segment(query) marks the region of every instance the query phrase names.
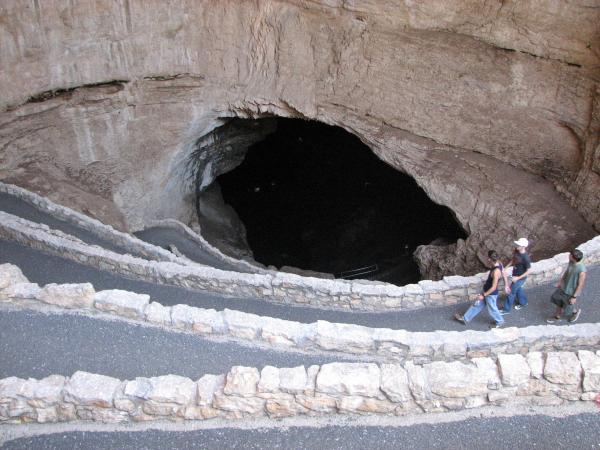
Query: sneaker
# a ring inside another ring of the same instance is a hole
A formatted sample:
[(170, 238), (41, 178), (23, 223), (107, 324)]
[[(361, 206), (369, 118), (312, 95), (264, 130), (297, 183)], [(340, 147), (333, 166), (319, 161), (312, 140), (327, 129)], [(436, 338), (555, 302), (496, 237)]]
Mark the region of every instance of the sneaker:
[(575, 312), (571, 316), (568, 321), (571, 323), (575, 322), (577, 321), (579, 317), (581, 312), (581, 308), (580, 308)]
[(510, 313), (510, 311), (499, 310), (499, 313), (504, 316), (505, 315), (511, 314)]
[(489, 326), (490, 329), (499, 328), (503, 327), (504, 323), (505, 322), (500, 323), (492, 322)]
[(516, 305), (514, 306), (515, 310), (520, 310), (526, 307), (527, 306), (521, 305)]
[(553, 316), (549, 318), (545, 321), (549, 324), (553, 324), (559, 322), (561, 320), (560, 316)]
[(454, 315), (454, 319), (460, 322), (464, 325), (468, 324), (467, 323), (464, 317), (464, 316), (461, 315), (457, 313), (457, 314)]

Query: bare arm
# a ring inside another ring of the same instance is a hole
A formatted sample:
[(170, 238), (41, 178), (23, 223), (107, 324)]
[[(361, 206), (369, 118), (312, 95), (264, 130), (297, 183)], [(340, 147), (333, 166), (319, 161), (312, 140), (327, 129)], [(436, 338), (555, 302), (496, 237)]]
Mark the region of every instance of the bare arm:
[(561, 276), (559, 280), (556, 285), (557, 288), (561, 288), (560, 287), (562, 283), (562, 282), (565, 278), (568, 270), (565, 270)]
[(577, 296), (580, 294), (583, 289), (585, 282), (586, 278), (586, 274), (585, 272), (581, 272), (578, 277), (577, 284), (575, 291), (569, 300), (571, 304), (577, 303), (576, 302)]
[(504, 289), (507, 294), (511, 292), (510, 284), (509, 283), (508, 278), (505, 271), (502, 271), (502, 276), (504, 283)]
[(494, 270), (492, 286), (490, 287), (488, 291), (486, 291), (481, 294), (479, 294), (483, 297), (490, 295), (490, 293), (494, 292), (497, 288), (500, 275), (501, 270), (495, 271), (497, 270)]

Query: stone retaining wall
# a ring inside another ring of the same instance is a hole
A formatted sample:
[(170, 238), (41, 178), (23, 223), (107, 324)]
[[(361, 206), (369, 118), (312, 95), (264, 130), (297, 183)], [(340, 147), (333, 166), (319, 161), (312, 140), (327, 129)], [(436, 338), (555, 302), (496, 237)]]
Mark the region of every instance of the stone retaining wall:
[[(44, 197), (17, 186), (0, 182), (0, 191), (20, 199), (34, 206), (41, 211), (57, 219), (69, 222), (93, 234), (122, 248), (131, 254), (158, 261), (169, 261), (184, 264), (197, 264), (187, 258), (183, 259), (160, 247), (148, 243), (131, 234), (121, 232), (106, 224), (71, 209), (55, 203)], [(154, 220), (150, 225), (172, 228), (183, 234), (212, 256), (228, 264), (242, 268), (246, 271), (253, 272), (259, 272), (263, 270), (259, 267), (243, 261), (225, 255), (184, 224), (174, 219)]]
[(32, 192), (17, 186), (0, 182), (0, 192), (5, 193), (20, 199), (30, 204), (45, 213), (57, 219), (71, 223), (85, 230), (94, 235), (112, 243), (117, 246), (134, 255), (138, 255), (152, 260), (161, 261), (184, 262), (171, 253), (159, 247), (147, 243), (130, 234), (121, 232), (106, 224), (71, 209), (55, 203), (44, 197), (38, 195)]
[(448, 361), (467, 360), (479, 357), (490, 357), (494, 359), (500, 354), (525, 354), (535, 351), (571, 351), (600, 348), (600, 323), (587, 323), (565, 326), (540, 325), (523, 328), (510, 328), (481, 331), (468, 330), (461, 332), (451, 331), (417, 332), (332, 323), (325, 321), (307, 324), (262, 316), (226, 309), (222, 311), (198, 308), (186, 305), (165, 306), (151, 301), (149, 296), (120, 290), (107, 290), (96, 292), (90, 283), (78, 284), (49, 284), (42, 288), (33, 283), (28, 283), (17, 266), (8, 264), (0, 265), (0, 299), (26, 305), (36, 301), (64, 308), (107, 313), (141, 322), (205, 336), (244, 340), (281, 349), (295, 349), (305, 351), (332, 352), (356, 357), (365, 360), (385, 362), (403, 362), (409, 360), (419, 364), (435, 361)]
[(250, 262), (233, 258), (224, 254), (215, 247), (214, 247), (200, 235), (180, 221), (173, 219), (164, 219), (160, 220), (154, 220), (150, 222), (150, 227), (161, 227), (170, 228), (185, 236), (205, 252), (210, 254), (217, 259), (227, 264), (247, 272), (255, 273), (266, 272), (270, 272), (270, 271)]
[(225, 375), (205, 375), (197, 380), (171, 375), (122, 381), (112, 377), (79, 371), (68, 377), (53, 375), (40, 380), (11, 377), (0, 380), (0, 423), (55, 422), (86, 420), (105, 422), (135, 422), (165, 419), (177, 420), (236, 419), (251, 417), (281, 418), (304, 415), (362, 414), (407, 415), (473, 408), (490, 405), (542, 406), (559, 405), (582, 401), (600, 401), (600, 351), (532, 353), (526, 355), (499, 355), (496, 361), (489, 358), (476, 358), (469, 362), (435, 362), (421, 366), (412, 364), (332, 363), (319, 366), (285, 368), (265, 367), (261, 369), (235, 366)]
[[(53, 233), (45, 226), (0, 211), (0, 237), (16, 241), (41, 250), (51, 252), (78, 262), (146, 281), (164, 284), (168, 284), (231, 296), (259, 298), (279, 303), (310, 306), (327, 309), (348, 309), (368, 311), (405, 310), (436, 306), (445, 306), (467, 301), (472, 296), (480, 291), (485, 274), (478, 274), (470, 277), (450, 276), (438, 281), (425, 281), (400, 287), (390, 284), (357, 280), (330, 280), (313, 278), (278, 272), (251, 274), (224, 271), (210, 267), (183, 265), (167, 262), (150, 261), (128, 255), (122, 255), (67, 238), (62, 233)], [(568, 253), (562, 253), (553, 258), (533, 263), (528, 287), (557, 279), (568, 263)], [(579, 246), (585, 254), (586, 264), (600, 263), (600, 235)]]

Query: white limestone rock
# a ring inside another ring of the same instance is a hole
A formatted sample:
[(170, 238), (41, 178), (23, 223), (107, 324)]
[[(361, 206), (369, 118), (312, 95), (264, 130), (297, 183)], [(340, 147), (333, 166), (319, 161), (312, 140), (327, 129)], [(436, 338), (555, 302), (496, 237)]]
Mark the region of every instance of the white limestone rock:
[(304, 407), (312, 412), (312, 414), (317, 414), (332, 413), (337, 410), (337, 402), (335, 397), (329, 395), (317, 393), (314, 395), (296, 395), (295, 398), (298, 403)]
[(280, 378), (280, 369), (272, 366), (265, 366), (261, 371), (260, 380), (257, 386), (258, 393), (274, 393), (279, 392)]
[(207, 374), (202, 377), (196, 382), (197, 386), (197, 404), (201, 406), (208, 406), (212, 405), (214, 395), (223, 391), (225, 384), (225, 374), (217, 375)]
[(321, 348), (328, 350), (332, 350), (355, 353), (365, 353), (374, 349), (373, 330), (372, 328), (349, 324), (338, 324), (320, 320), (317, 323), (315, 340), (316, 344)]
[(171, 307), (171, 318), (173, 326), (185, 329), (190, 329), (201, 334), (221, 334), (225, 333), (227, 329), (224, 322), (222, 314), (212, 309), (204, 309), (192, 307), (187, 305), (180, 304)]
[(176, 375), (166, 375), (147, 379), (151, 387), (144, 398), (151, 401), (159, 403), (174, 403), (180, 405), (187, 405), (195, 402), (197, 386), (191, 379)]
[(531, 376), (536, 379), (540, 379), (543, 377), (544, 365), (544, 355), (540, 352), (531, 352), (526, 355), (526, 359), (529, 366), (531, 370)]
[(314, 331), (314, 327), (310, 325), (268, 317), (263, 317), (261, 335), (261, 339), (272, 344), (292, 347), (302, 345), (303, 342), (313, 337)]
[(114, 395), (121, 384), (120, 380), (110, 377), (102, 375), (89, 373), (82, 371), (77, 371), (66, 383), (64, 387), (64, 397), (65, 401), (79, 405), (100, 407), (105, 408), (112, 407)]
[(126, 381), (123, 390), (123, 394), (128, 397), (143, 399), (147, 399), (152, 389), (152, 384), (148, 378), (140, 377), (136, 377), (134, 380)]
[(485, 371), (472, 364), (466, 364), (458, 361), (449, 363), (437, 361), (423, 367), (432, 393), (439, 395), (443, 397), (458, 398), (477, 395), (488, 395), (488, 377)]
[(575, 353), (569, 352), (548, 352), (546, 359), (546, 363), (544, 369), (544, 378), (554, 384), (571, 385), (578, 385), (581, 380), (581, 364)]
[(584, 392), (592, 391), (596, 392), (600, 391), (600, 356), (597, 355), (590, 351), (586, 351), (580, 350), (578, 353), (578, 357), (582, 365), (584, 378), (583, 379), (583, 388)]
[(152, 302), (145, 308), (144, 312), (145, 318), (148, 322), (160, 325), (171, 325), (171, 307), (165, 306), (157, 302)]
[(37, 408), (45, 408), (60, 403), (62, 399), (62, 393), (67, 379), (63, 376), (57, 375), (51, 375), (39, 380), (29, 380), (26, 384), (28, 403)]
[(262, 318), (258, 315), (225, 309), (222, 314), (224, 322), (228, 330), (228, 334), (234, 337), (245, 339), (254, 339), (261, 333)]
[(481, 357), (483, 358), (474, 358), (470, 361), (476, 365), (485, 379), (487, 379), (487, 383), (488, 389), (495, 390), (500, 389), (502, 385), (498, 371), (496, 363), (490, 358)]
[(41, 289), (37, 283), (16, 283), (12, 284), (2, 291), (0, 298), (2, 297), (10, 299), (34, 299), (38, 298), (41, 291)]
[(381, 364), (381, 389), (391, 401), (398, 403), (405, 403), (413, 400), (409, 385), (408, 376), (407, 372), (401, 365), (395, 364)]
[(358, 395), (368, 397), (383, 397), (382, 392), (380, 390), (380, 369), (376, 364), (368, 363), (329, 363), (322, 366), (317, 376), (316, 383), (316, 390), (321, 393), (336, 395)]
[(120, 423), (125, 422), (129, 420), (129, 416), (127, 412), (112, 409), (96, 408), (77, 408), (77, 417), (82, 420), (86, 420), (99, 422), (106, 423)]
[(18, 283), (28, 283), (29, 281), (24, 275), (18, 266), (9, 263), (0, 264), (0, 292), (2, 291), (11, 285)]
[(115, 289), (113, 290), (104, 290), (96, 293), (94, 297), (94, 304), (95, 308), (104, 311), (135, 319), (139, 319), (144, 318), (144, 311), (149, 302), (150, 296), (146, 294), (139, 294), (122, 290)]
[(280, 418), (296, 416), (305, 412), (306, 408), (297, 403), (294, 396), (290, 394), (280, 393), (271, 395), (266, 401), (265, 405), (265, 409), (268, 415), (273, 418)]
[(336, 404), (339, 412), (343, 414), (345, 413), (356, 414), (394, 414), (397, 406), (386, 400), (381, 400), (374, 398), (367, 398), (360, 396), (344, 396), (337, 400)]
[(39, 295), (39, 300), (46, 303), (68, 308), (91, 308), (93, 304), (95, 292), (91, 283), (82, 283), (80, 284), (49, 284), (43, 287)]
[(530, 379), (531, 370), (526, 360), (522, 355), (515, 354), (508, 355), (502, 354), (498, 356), (498, 364), (504, 386), (516, 386), (527, 383)]
[(213, 404), (214, 408), (232, 412), (239, 413), (234, 417), (255, 416), (260, 416), (265, 414), (265, 405), (266, 401), (264, 399), (253, 397), (248, 398), (236, 396), (222, 395), (224, 394), (217, 393), (214, 397)]
[(36, 408), (35, 411), (37, 418), (37, 423), (53, 423), (58, 421), (58, 415), (57, 408), (54, 406), (50, 407), (42, 408)]
[(24, 386), (27, 380), (15, 377), (9, 377), (0, 380), (0, 404), (9, 403), (15, 399), (20, 396)]
[(293, 368), (281, 368), (279, 371), (279, 376), (280, 380), (279, 387), (281, 391), (292, 394), (296, 394), (304, 392), (306, 389), (308, 379), (306, 370), (304, 366), (300, 366)]
[(234, 395), (244, 397), (250, 397), (256, 394), (257, 390), (257, 385), (260, 378), (258, 370), (255, 368), (239, 366), (234, 366), (229, 372), (226, 377), (226, 383), (224, 389), (224, 393), (227, 395)]

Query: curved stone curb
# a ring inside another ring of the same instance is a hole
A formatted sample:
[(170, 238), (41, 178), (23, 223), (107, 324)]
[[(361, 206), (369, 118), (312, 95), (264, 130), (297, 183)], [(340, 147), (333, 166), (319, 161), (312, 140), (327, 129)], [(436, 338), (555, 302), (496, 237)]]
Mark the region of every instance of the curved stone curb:
[(410, 360), (416, 363), (465, 360), (481, 357), (496, 358), (498, 354), (525, 354), (535, 351), (570, 351), (599, 348), (600, 344), (600, 324), (584, 323), (563, 327), (548, 325), (478, 331), (471, 330), (461, 331), (412, 332), (322, 321), (308, 324), (267, 317), (226, 309), (222, 311), (198, 308), (183, 304), (168, 307), (156, 302), (151, 302), (148, 295), (119, 290), (107, 290), (95, 292), (91, 284), (49, 284), (41, 288), (36, 284), (27, 282), (18, 267), (4, 263), (0, 268), (0, 300), (5, 299), (15, 303), (37, 301), (63, 308), (85, 311), (99, 311), (150, 324), (209, 337), (229, 338), (281, 348), (305, 351), (332, 352), (360, 357), (366, 360), (400, 362)]
[(412, 364), (331, 363), (320, 366), (281, 368), (266, 366), (260, 370), (252, 367), (234, 366), (227, 374), (203, 376), (195, 381), (185, 377), (173, 375), (125, 380), (79, 371), (68, 377), (53, 375), (40, 380), (11, 377), (0, 380), (0, 423), (59, 422), (86, 420), (105, 422), (135, 422), (168, 419), (176, 420), (239, 419), (249, 417), (281, 418), (304, 415), (369, 414), (402, 416), (496, 405), (535, 406), (556, 406), (579, 401), (592, 401), (600, 396), (600, 352), (578, 351), (577, 353), (567, 352), (531, 353), (525, 357), (521, 355), (499, 355), (497, 361), (487, 358), (477, 358), (470, 362), (435, 362), (421, 366)]
[(224, 254), (205, 240), (204, 238), (182, 222), (174, 219), (163, 219), (159, 220), (154, 220), (150, 221), (149, 227), (160, 227), (171, 228), (184, 235), (209, 254), (219, 260), (234, 267), (237, 267), (255, 273), (272, 273), (273, 271), (263, 268), (246, 261), (233, 258)]
[(139, 255), (152, 260), (177, 262), (181, 264), (186, 262), (169, 252), (159, 247), (145, 242), (130, 234), (121, 232), (97, 220), (71, 209), (55, 203), (44, 197), (38, 195), (32, 192), (17, 186), (0, 182), (0, 192), (8, 194), (20, 199), (34, 206), (41, 211), (57, 219), (69, 222), (91, 233), (124, 249), (130, 253), (135, 255)]
[[(425, 281), (400, 287), (390, 284), (359, 281), (317, 279), (279, 272), (256, 274), (247, 274), (220, 270), (204, 266), (181, 265), (170, 262), (150, 261), (128, 255), (122, 255), (94, 246), (90, 246), (66, 237), (61, 233), (53, 233), (45, 226), (0, 211), (0, 236), (44, 251), (48, 251), (78, 262), (143, 280), (161, 284), (168, 284), (232, 296), (259, 298), (283, 304), (298, 304), (327, 309), (350, 309), (368, 311), (405, 310), (436, 306), (446, 306), (466, 301), (480, 291), (484, 273), (469, 277), (455, 276), (446, 277), (440, 281)], [(556, 279), (565, 268), (568, 260), (568, 253), (562, 253), (553, 258), (533, 263), (529, 286)], [(600, 235), (579, 246), (585, 252), (587, 264), (600, 262)]]

